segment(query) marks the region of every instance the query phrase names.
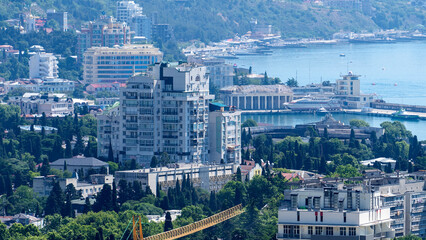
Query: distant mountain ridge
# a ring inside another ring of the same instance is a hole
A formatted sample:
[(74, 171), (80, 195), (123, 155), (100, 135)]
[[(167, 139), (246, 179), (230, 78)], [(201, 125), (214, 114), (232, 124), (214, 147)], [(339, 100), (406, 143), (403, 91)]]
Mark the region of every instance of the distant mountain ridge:
[[(365, 0), (361, 2), (370, 2), (369, 11), (344, 7), (327, 6), (329, 1), (336, 2), (340, 0), (324, 0), (320, 1), (306, 0), (175, 0), (136, 0), (144, 9), (144, 13), (149, 16), (154, 12), (158, 13), (159, 22), (171, 24), (175, 32), (175, 36), (178, 41), (188, 41), (194, 39), (205, 41), (216, 41), (232, 37), (236, 34), (243, 34), (250, 30), (250, 19), (257, 19), (260, 24), (271, 24), (275, 31), (279, 32), (285, 37), (331, 37), (332, 34), (341, 30), (346, 31), (360, 31), (365, 30), (370, 31), (378, 29), (423, 29), (426, 24), (426, 5), (424, 0)], [(33, 1), (27, 0), (0, 0), (0, 5), (5, 7), (0, 8), (0, 21), (12, 18), (17, 18), (20, 12), (34, 2), (44, 9), (52, 8), (69, 12), (71, 23), (78, 29), (81, 22), (91, 20), (102, 14), (115, 15), (116, 0), (37, 0)]]

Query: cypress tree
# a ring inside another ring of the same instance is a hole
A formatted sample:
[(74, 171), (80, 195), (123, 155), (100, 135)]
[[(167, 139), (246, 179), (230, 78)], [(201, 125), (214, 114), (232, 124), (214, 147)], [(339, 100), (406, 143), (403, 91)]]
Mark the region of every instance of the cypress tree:
[(6, 188), (4, 179), (2, 175), (0, 175), (0, 195), (2, 195), (6, 193)]
[(237, 168), (236, 177), (236, 181), (237, 181), (241, 182), (242, 180), (242, 176), (240, 167)]
[(72, 151), (70, 139), (69, 141), (68, 139), (65, 141), (66, 145), (65, 154), (65, 158), (71, 158), (72, 156)]
[(91, 211), (92, 209), (92, 208), (89, 197), (86, 197), (85, 202), (83, 213), (87, 213)]
[(40, 174), (43, 176), (47, 176), (48, 175), (50, 171), (50, 167), (48, 158), (44, 158), (43, 161), (42, 166), (40, 170)]
[(43, 111), (42, 116), (40, 120), (41, 127), (42, 126), (47, 126), (47, 121), (45, 111), (44, 113)]
[(113, 185), (112, 196), (112, 201), (113, 209), (116, 213), (117, 212), (119, 211), (119, 207), (117, 201), (117, 192), (116, 183), (114, 179), (113, 181)]
[(44, 125), (43, 127), (42, 125), (41, 132), (41, 136), (44, 140), (46, 134), (45, 129)]
[(93, 209), (95, 212), (104, 211), (110, 211), (114, 210), (113, 208), (112, 193), (111, 186), (107, 184), (104, 184), (102, 189), (100, 193), (97, 195), (95, 204), (93, 205)]
[(165, 232), (169, 231), (173, 229), (173, 225), (171, 216), (170, 212), (167, 212), (166, 214), (164, 228), (164, 232)]
[(160, 204), (160, 207), (164, 210), (170, 210), (170, 206), (168, 196), (164, 196)]
[(61, 213), (62, 213), (62, 217), (73, 217), (73, 211), (71, 201), (71, 194), (66, 194), (66, 200), (64, 205), (63, 206)]
[(216, 195), (214, 191), (211, 191), (209, 202), (209, 208), (214, 212), (218, 211), (217, 210), (217, 204)]
[(243, 202), (242, 201), (243, 198), (241, 186), (237, 185), (237, 186), (235, 190), (235, 197), (234, 204), (237, 205)]
[(74, 156), (78, 155), (84, 152), (84, 145), (80, 131), (78, 131), (77, 134), (76, 143), (74, 147), (73, 152)]
[(59, 182), (55, 181), (54, 181), (52, 190), (51, 191), (48, 198), (47, 198), (45, 210), (46, 215), (61, 214), (63, 207), (64, 199), (62, 190), (59, 184)]
[(328, 140), (329, 139), (327, 127), (326, 128), (325, 126), (324, 131), (323, 137)]
[(12, 183), (9, 175), (6, 175), (4, 181), (5, 179), (5, 191), (7, 195), (7, 196), (11, 196), (13, 193), (12, 187)]
[(113, 152), (111, 139), (110, 138), (108, 153), (108, 161), (114, 162), (114, 159)]
[(128, 200), (129, 200), (127, 193), (128, 192), (127, 187), (127, 182), (124, 180), (120, 180), (119, 183), (119, 192), (118, 190), (119, 203), (121, 203), (122, 204)]
[(64, 160), (63, 171), (66, 171), (67, 169), (67, 162), (65, 161)]
[(145, 193), (146, 191), (146, 195), (153, 195), (152, 191), (149, 185), (147, 185), (146, 188)]

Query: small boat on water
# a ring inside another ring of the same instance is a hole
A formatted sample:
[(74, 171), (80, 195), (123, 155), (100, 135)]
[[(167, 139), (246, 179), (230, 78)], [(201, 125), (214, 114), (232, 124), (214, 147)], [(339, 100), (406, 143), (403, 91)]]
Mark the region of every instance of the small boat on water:
[(318, 115), (325, 115), (329, 113), (329, 112), (326, 108), (322, 107), (320, 107), (316, 113)]
[(391, 118), (394, 119), (396, 119), (411, 120), (418, 121), (420, 116), (416, 115), (406, 114), (408, 113), (404, 110), (406, 109), (400, 109), (400, 110), (393, 113), (392, 112)]
[(346, 54), (342, 53), (338, 56), (343, 57), (345, 57), (345, 55)]

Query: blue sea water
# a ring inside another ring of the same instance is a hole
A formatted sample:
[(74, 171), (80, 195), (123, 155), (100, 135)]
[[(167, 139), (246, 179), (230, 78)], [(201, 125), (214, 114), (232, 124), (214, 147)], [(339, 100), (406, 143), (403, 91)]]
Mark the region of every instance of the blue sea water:
[[(361, 76), (361, 90), (365, 93), (375, 93), (377, 97), (388, 102), (421, 105), (426, 105), (426, 41), (415, 41), (390, 44), (344, 44), (311, 46), (307, 48), (275, 49), (272, 55), (241, 56), (237, 59), (227, 61), (240, 67), (248, 68), (252, 66), (254, 73), (268, 72), (268, 76), (278, 77), (283, 81), (296, 76), (300, 86), (312, 83), (318, 83), (326, 80), (333, 82), (342, 75), (350, 71)], [(243, 120), (252, 118), (258, 122), (280, 125), (292, 126), (299, 124), (319, 121), (321, 116), (306, 114), (273, 114), (261, 115), (243, 114)], [(336, 119), (348, 124), (351, 119), (362, 119), (369, 122), (371, 126), (378, 126), (385, 121), (392, 121), (386, 117), (377, 117), (347, 114), (334, 114)], [(402, 121), (406, 128), (422, 140), (426, 140), (426, 121)], [(346, 57), (339, 57), (343, 53)]]
[[(415, 41), (390, 44), (343, 44), (310, 46), (306, 48), (275, 49), (272, 55), (263, 55), (241, 56), (237, 59), (227, 61), (238, 66), (248, 68), (252, 66), (254, 73), (268, 72), (268, 76), (279, 77), (283, 82), (292, 77), (297, 78), (299, 85), (305, 85), (311, 83), (318, 83), (326, 80), (333, 82), (348, 71), (361, 75), (361, 92), (366, 93), (375, 93), (377, 97), (389, 102), (409, 104), (426, 105), (426, 41)], [(346, 57), (339, 57), (343, 53)]]

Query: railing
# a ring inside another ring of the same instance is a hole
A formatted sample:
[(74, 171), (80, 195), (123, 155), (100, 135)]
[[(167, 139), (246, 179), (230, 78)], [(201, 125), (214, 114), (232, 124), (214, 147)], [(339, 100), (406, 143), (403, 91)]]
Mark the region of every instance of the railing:
[(152, 236), (144, 238), (144, 240), (168, 240), (177, 239), (205, 229), (232, 218), (244, 212), (241, 204), (233, 207), (212, 216), (207, 218), (185, 226), (162, 233)]

